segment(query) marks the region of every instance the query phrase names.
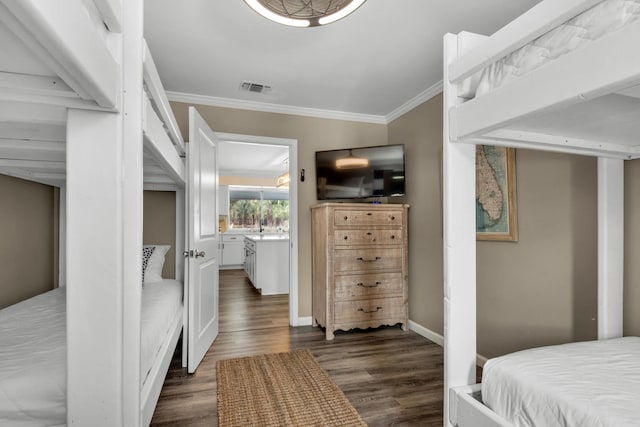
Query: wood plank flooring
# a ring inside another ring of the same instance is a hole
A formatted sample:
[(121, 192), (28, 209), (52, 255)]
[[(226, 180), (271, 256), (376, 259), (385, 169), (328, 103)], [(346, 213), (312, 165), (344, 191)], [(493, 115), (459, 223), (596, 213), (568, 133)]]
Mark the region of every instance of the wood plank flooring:
[(169, 426), (193, 427), (200, 426), (217, 426), (215, 363), (221, 359), (308, 348), (370, 426), (442, 426), (443, 388), (443, 348), (410, 331), (404, 332), (398, 326), (367, 331), (337, 332), (334, 341), (326, 341), (322, 330), (310, 326), (292, 328), (288, 326), (288, 296), (262, 296), (255, 291), (241, 270), (220, 271), (220, 335), (209, 351), (195, 374), (189, 375), (181, 366), (180, 355), (176, 351), (152, 421), (154, 427)]

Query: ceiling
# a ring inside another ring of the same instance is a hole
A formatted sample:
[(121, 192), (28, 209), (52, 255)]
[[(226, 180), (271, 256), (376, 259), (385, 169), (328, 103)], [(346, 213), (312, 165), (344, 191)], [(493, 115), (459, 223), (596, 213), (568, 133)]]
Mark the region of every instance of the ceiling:
[[(169, 98), (183, 102), (379, 123), (386, 123), (441, 91), (443, 35), (448, 32), (470, 31), (489, 35), (536, 4), (537, 0), (368, 0), (350, 16), (324, 27), (293, 28), (274, 23), (258, 15), (241, 0), (154, 0), (145, 2), (145, 36)], [(224, 144), (220, 150), (221, 175), (278, 176), (284, 169), (283, 159), (288, 155), (284, 147)], [(271, 86), (264, 94), (239, 90), (243, 81)]]
[(247, 143), (228, 141), (218, 141), (219, 173), (222, 176), (247, 176), (263, 178), (275, 178), (288, 170), (289, 147), (276, 145), (264, 144)]
[[(293, 28), (274, 23), (258, 15), (241, 0), (152, 0), (145, 3), (145, 36), (170, 99), (221, 106), (385, 123), (439, 91), (442, 74), (442, 38), (448, 32), (469, 31), (489, 35), (536, 4), (538, 0), (370, 0), (349, 16), (325, 27)], [(260, 94), (239, 90), (243, 81), (268, 85), (272, 89)]]

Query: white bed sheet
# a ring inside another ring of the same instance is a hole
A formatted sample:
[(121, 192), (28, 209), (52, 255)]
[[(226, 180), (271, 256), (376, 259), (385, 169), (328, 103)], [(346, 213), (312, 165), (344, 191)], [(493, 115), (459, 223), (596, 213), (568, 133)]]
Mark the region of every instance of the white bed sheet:
[(626, 337), (615, 339), (575, 343), (537, 348), (518, 352), (489, 360), (483, 368), (482, 397), (484, 404), (516, 426), (572, 427), (636, 427), (640, 425), (640, 337)]
[(176, 280), (165, 279), (161, 282), (145, 284), (143, 289), (141, 321), (141, 385), (143, 384), (154, 362), (158, 352), (167, 335), (176, 315), (182, 315), (183, 301), (183, 283)]
[(640, 0), (605, 0), (563, 24), (489, 66), (479, 73), (465, 80), (461, 86), (459, 96), (469, 98), (487, 93), (541, 66), (581, 47), (639, 19), (640, 15)]
[(16, 427), (56, 426), (66, 426), (66, 293), (64, 288), (59, 288), (6, 308), (0, 311), (0, 425)]
[[(0, 310), (0, 426), (23, 427), (66, 426), (66, 288), (59, 288)], [(141, 349), (141, 382), (145, 380), (157, 353), (169, 330), (171, 323), (182, 309), (183, 284), (174, 280), (165, 280), (161, 282), (145, 285), (142, 294)]]

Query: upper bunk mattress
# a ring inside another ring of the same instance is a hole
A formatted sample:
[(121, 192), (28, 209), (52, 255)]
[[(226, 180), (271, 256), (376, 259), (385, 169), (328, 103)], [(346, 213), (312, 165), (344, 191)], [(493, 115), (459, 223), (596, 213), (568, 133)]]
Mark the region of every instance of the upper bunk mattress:
[(459, 96), (469, 98), (480, 96), (506, 84), (520, 76), (581, 47), (608, 34), (636, 21), (640, 16), (640, 0), (605, 0), (526, 45), (494, 63), (464, 82)]
[[(19, 427), (66, 426), (66, 288), (58, 288), (0, 310), (0, 426)], [(165, 339), (176, 317), (182, 315), (182, 304), (183, 284), (178, 281), (165, 279), (161, 282), (145, 284), (142, 294), (141, 333), (141, 384), (145, 380)]]
[(586, 427), (631, 427), (640, 425), (640, 337), (626, 337), (615, 339), (575, 343), (537, 348), (518, 352), (489, 360), (483, 368), (482, 387), (482, 398), (485, 405), (517, 427), (528, 426), (563, 427), (575, 426)]

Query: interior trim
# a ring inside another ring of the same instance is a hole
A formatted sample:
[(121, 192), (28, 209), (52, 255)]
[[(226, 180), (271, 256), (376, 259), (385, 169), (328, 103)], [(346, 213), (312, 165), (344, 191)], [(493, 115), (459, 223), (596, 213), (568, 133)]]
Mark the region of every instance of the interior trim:
[(311, 117), (341, 120), (380, 124), (387, 124), (385, 116), (380, 116), (319, 109), (301, 107), (232, 99), (202, 95), (170, 91), (166, 91), (167, 96), (170, 101), (237, 109), (275, 113), (297, 115)]

